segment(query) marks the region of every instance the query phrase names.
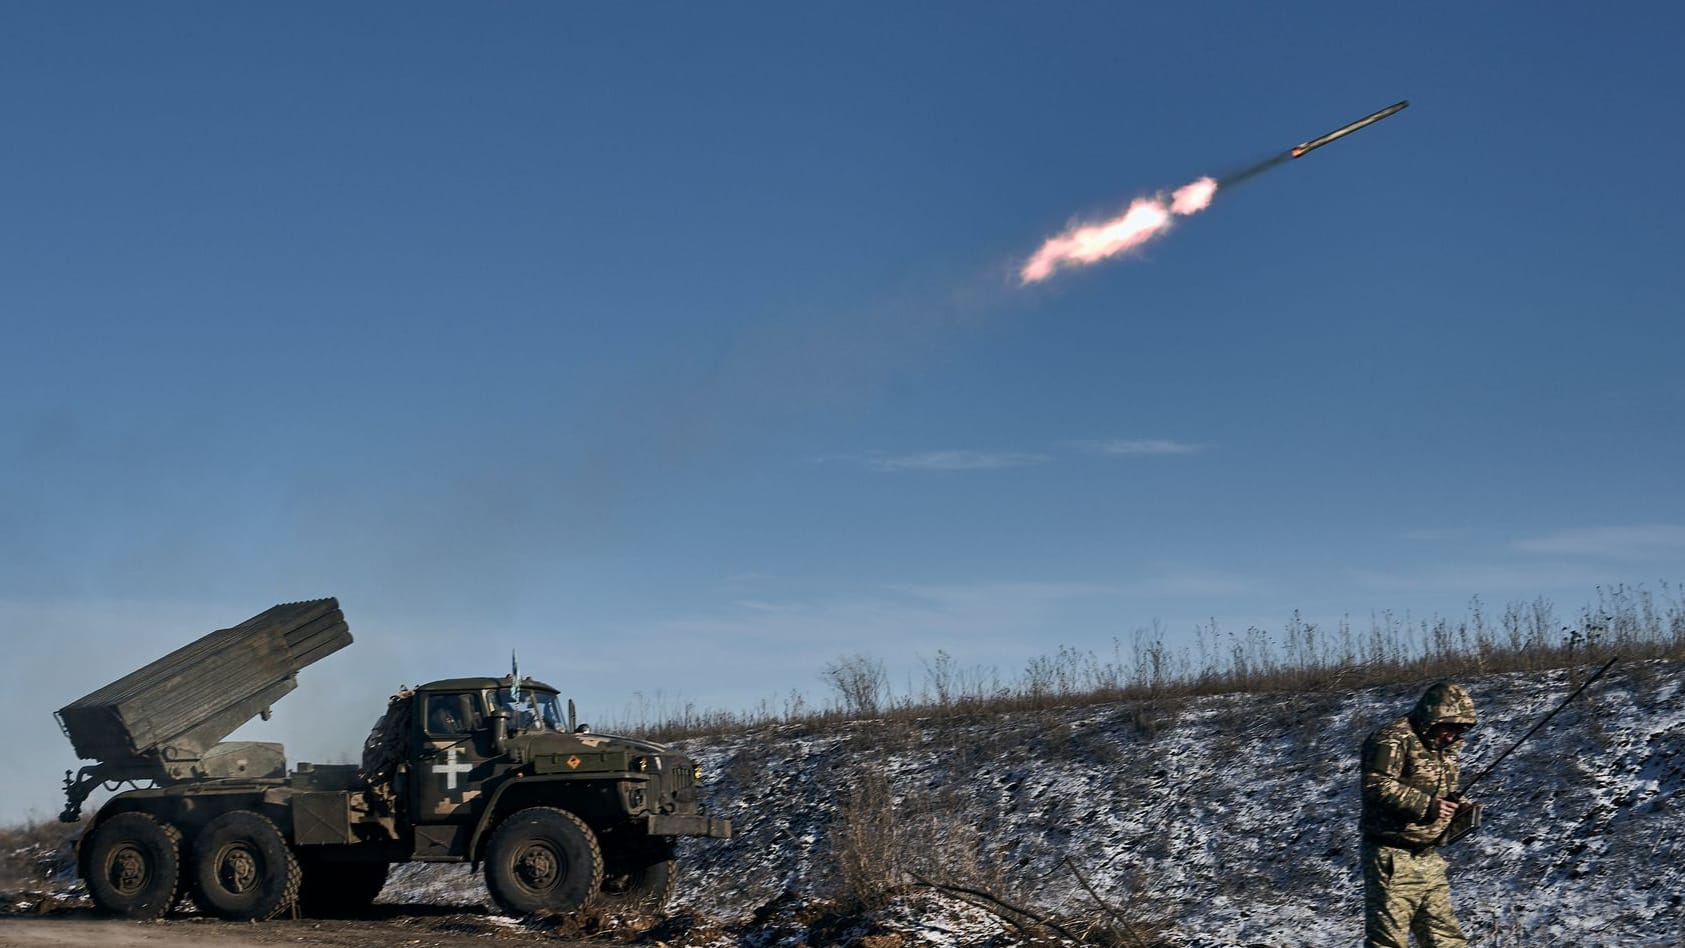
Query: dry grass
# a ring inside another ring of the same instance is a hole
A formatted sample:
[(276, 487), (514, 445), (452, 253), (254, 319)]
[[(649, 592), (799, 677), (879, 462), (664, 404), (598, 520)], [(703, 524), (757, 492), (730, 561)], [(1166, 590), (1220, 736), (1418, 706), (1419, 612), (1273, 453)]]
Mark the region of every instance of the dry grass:
[[(976, 770), (968, 761), (952, 759), (949, 779), (909, 781), (896, 779), (880, 768), (862, 767), (852, 773), (842, 790), (831, 834), (831, 878), (825, 894), (844, 915), (867, 915), (922, 892), (934, 891), (992, 912), (1011, 928), (1021, 944), (1075, 943), (1118, 948), (1151, 948), (1161, 943), (1173, 920), (1162, 907), (1140, 898), (1146, 888), (1131, 883), (1112, 893), (1108, 903), (1092, 892), (1094, 903), (1074, 915), (1050, 915), (1021, 884), (1023, 858), (1013, 850), (1015, 840), (994, 837), (965, 816)], [(862, 761), (881, 760), (886, 752), (910, 751), (918, 733), (910, 724), (896, 721), (855, 722), (849, 742), (859, 746), (847, 756)], [(1027, 740), (1054, 742), (1031, 751), (1038, 758), (1057, 752), (1080, 754), (1080, 749), (1065, 747), (1071, 736), (1034, 719), (1024, 722)], [(1074, 865), (1067, 865), (1070, 884), (1076, 886), (1082, 877)]]
[(909, 854), (907, 842), (902, 838), (905, 832), (887, 778), (880, 772), (868, 771), (854, 780), (842, 805), (833, 829), (832, 842), (836, 873), (835, 892), (849, 906), (867, 910), (881, 907), (904, 882), (905, 862)]
[(50, 888), (56, 876), (61, 879), (72, 869), (74, 861), (74, 841), (82, 828), (82, 824), (68, 824), (55, 821), (34, 821), (17, 826), (0, 829), (0, 891), (44, 890)]
[(1597, 588), (1596, 600), (1565, 619), (1548, 599), (1511, 603), (1495, 615), (1476, 597), (1463, 617), (1415, 619), (1388, 611), (1372, 614), (1365, 629), (1346, 618), (1327, 628), (1292, 614), (1280, 630), (1223, 631), (1214, 621), (1196, 629), (1192, 648), (1173, 648), (1157, 625), (1136, 631), (1127, 645), (1116, 639), (1109, 655), (1063, 647), (1054, 654), (1031, 659), (1017, 679), (1003, 679), (994, 668), (964, 667), (945, 651), (923, 660), (924, 682), (898, 695), (891, 689), (883, 661), (864, 655), (845, 656), (828, 663), (819, 677), (830, 689), (830, 704), (815, 708), (797, 692), (747, 712), (704, 711), (687, 702), (677, 707), (641, 697), (624, 719), (604, 728), (664, 741), (736, 733), (771, 724), (826, 728), (843, 721), (963, 718), (1117, 702), (1131, 706), (1140, 736), (1146, 741), (1174, 725), (1180, 708), (1192, 696), (1235, 693), (1313, 694), (1451, 677), (1570, 668), (1620, 655), (1629, 662), (1653, 658), (1685, 658), (1685, 605), (1679, 588), (1663, 582), (1657, 594), (1641, 586)]

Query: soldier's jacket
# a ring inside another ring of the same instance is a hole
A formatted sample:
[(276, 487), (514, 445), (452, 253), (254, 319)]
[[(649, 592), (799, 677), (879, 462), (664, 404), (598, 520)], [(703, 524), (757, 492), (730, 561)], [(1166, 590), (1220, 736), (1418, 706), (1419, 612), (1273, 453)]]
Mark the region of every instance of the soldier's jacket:
[(1458, 755), (1464, 744), (1460, 739), (1443, 751), (1430, 750), (1421, 737), (1436, 723), (1458, 723), (1472, 726), (1476, 720), (1473, 702), (1465, 689), (1453, 683), (1443, 682), (1431, 686), (1408, 715), (1386, 725), (1369, 736), (1362, 749), (1362, 832), (1372, 839), (1407, 847), (1420, 847), (1437, 841), (1451, 821), (1451, 817), (1426, 819), (1433, 798), (1451, 795), (1458, 787)]

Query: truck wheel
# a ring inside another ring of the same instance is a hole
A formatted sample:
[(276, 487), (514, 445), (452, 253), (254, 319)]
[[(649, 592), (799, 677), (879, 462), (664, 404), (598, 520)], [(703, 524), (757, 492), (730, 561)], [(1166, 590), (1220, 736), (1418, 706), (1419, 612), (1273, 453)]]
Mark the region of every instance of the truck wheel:
[(677, 870), (673, 842), (661, 841), (637, 848), (627, 856), (609, 859), (598, 901), (608, 907), (659, 912), (664, 909), (675, 885)]
[(180, 874), (180, 833), (172, 826), (141, 812), (124, 812), (103, 821), (95, 828), (81, 855), (83, 874), (90, 896), (100, 910), (133, 919), (156, 919), (165, 914), (177, 901), (177, 884)]
[(595, 835), (585, 823), (569, 812), (549, 807), (534, 807), (521, 810), (507, 818), (494, 833), (486, 850), (485, 877), (488, 890), (499, 906), (511, 915), (564, 914), (583, 908), (595, 896), (603, 881), (603, 859)]
[(301, 871), (296, 858), (273, 823), (258, 813), (237, 809), (215, 818), (199, 833), (193, 848), (193, 899), (200, 909), (222, 918), (238, 921), (273, 918), (296, 902), (301, 881)]
[(315, 855), (300, 853), (299, 858), (302, 875), (298, 896), (299, 909), (304, 916), (315, 918), (338, 918), (365, 913), (385, 885), (390, 867), (385, 862), (330, 861)]

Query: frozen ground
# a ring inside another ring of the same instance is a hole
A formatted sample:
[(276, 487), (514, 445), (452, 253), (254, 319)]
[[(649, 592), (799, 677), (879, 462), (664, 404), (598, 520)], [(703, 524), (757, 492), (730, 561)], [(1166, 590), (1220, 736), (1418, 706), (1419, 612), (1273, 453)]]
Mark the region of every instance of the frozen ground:
[[(1158, 710), (1116, 705), (1013, 718), (924, 723), (908, 732), (862, 723), (832, 735), (771, 730), (693, 749), (715, 777), (713, 806), (733, 819), (740, 835), (728, 844), (689, 846), (683, 903), (745, 913), (783, 891), (823, 892), (835, 862), (828, 841), (853, 789), (881, 773), (895, 796), (896, 830), (910, 847), (938, 850), (938, 865), (997, 880), (1023, 903), (1078, 911), (1093, 904), (1064, 861), (1069, 858), (1110, 903), (1165, 911), (1192, 945), (1348, 946), (1361, 941), (1356, 749), (1366, 733), (1412, 706), (1424, 683), (1355, 692), (1212, 697)], [(1473, 795), (1488, 805), (1482, 831), (1446, 850), (1461, 916), (1479, 945), (1685, 946), (1685, 662), (1619, 664), (1495, 772)], [(1471, 776), (1572, 690), (1567, 672), (1467, 679), (1483, 715), (1464, 758)]]
[[(738, 922), (782, 919), (787, 943), (803, 937), (779, 909), (833, 892), (837, 881), (835, 840), (850, 817), (895, 840), (909, 865), (950, 881), (981, 880), (1019, 904), (1075, 916), (1095, 908), (1071, 865), (1112, 905), (1166, 917), (1188, 946), (1349, 946), (1361, 940), (1356, 751), (1365, 733), (1409, 709), (1426, 682), (1353, 692), (1217, 696), (1157, 707), (1110, 705), (1019, 715), (887, 724), (862, 720), (822, 733), (789, 726), (688, 745), (710, 776), (710, 808), (732, 819), (738, 836), (730, 842), (687, 842), (677, 907)], [(1685, 946), (1685, 662), (1649, 662), (1618, 665), (1476, 789), (1487, 808), (1483, 830), (1446, 851), (1460, 912), (1476, 945)], [(1464, 758), (1471, 776), (1572, 690), (1568, 672), (1466, 678), (1483, 715)], [(994, 917), (945, 901), (904, 902), (885, 917), (913, 945), (1001, 944), (1013, 939)], [(460, 869), (401, 876), (384, 898), (471, 898), (479, 883)], [(861, 801), (874, 782), (888, 788), (888, 813)]]
[[(709, 809), (732, 819), (738, 835), (730, 842), (686, 841), (675, 913), (690, 921), (664, 938), (672, 943), (736, 945), (995, 946), (1022, 940), (995, 916), (925, 890), (910, 890), (867, 919), (830, 917), (825, 906), (839, 886), (839, 839), (881, 841), (881, 860), (911, 868), (928, 880), (974, 885), (1040, 912), (1068, 917), (1093, 913), (1095, 899), (1078, 883), (1078, 871), (1109, 904), (1132, 916), (1157, 915), (1174, 929), (1167, 942), (1197, 948), (1349, 946), (1360, 942), (1356, 750), (1366, 732), (1407, 710), (1425, 683), (1352, 692), (1219, 696), (1153, 706), (1126, 704), (914, 722), (854, 722), (821, 732), (781, 726), (687, 746), (708, 771)], [(1459, 910), (1477, 946), (1685, 946), (1685, 661), (1619, 664), (1473, 794), (1487, 805), (1485, 827), (1447, 851)], [(1483, 714), (1465, 757), (1465, 774), (1473, 774), (1572, 689), (1567, 672), (1465, 678)], [(483, 886), (464, 867), (399, 867), (379, 901), (390, 906), (447, 906), (470, 915), (486, 912)]]

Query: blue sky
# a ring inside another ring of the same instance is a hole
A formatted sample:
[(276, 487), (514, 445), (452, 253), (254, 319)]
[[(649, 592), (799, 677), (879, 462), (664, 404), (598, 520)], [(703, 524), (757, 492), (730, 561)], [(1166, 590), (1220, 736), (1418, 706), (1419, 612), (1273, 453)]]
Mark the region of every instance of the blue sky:
[[(397, 684), (505, 668), (510, 649), (597, 717), (620, 717), (635, 700), (737, 710), (799, 690), (822, 701), (824, 662), (856, 651), (883, 658), (901, 679), (938, 650), (1011, 674), (1062, 645), (1101, 650), (1156, 620), (1177, 645), (1200, 622), (1277, 628), (1295, 608), (1322, 622), (1384, 609), (1427, 615), (1545, 595), (1571, 613), (1602, 585), (1684, 579), (1685, 321), (1681, 12), (1671, 5), (1587, 5), (944, 4), (118, 6), (38, 4), (0, 9), (0, 352), (0, 626), (14, 655), (0, 679), (25, 732), (0, 796), (0, 820), (57, 812), (56, 772), (75, 763), (49, 712), (147, 660), (279, 601), (338, 595), (359, 642), (304, 674), (300, 691), (243, 736), (286, 741), (295, 760), (349, 753)], [(1074, 221), (1109, 217), (1136, 197), (1244, 166), (1405, 97), (1406, 112), (1229, 191), (1138, 254), (1020, 289), (1012, 274), (1040, 242)]]

